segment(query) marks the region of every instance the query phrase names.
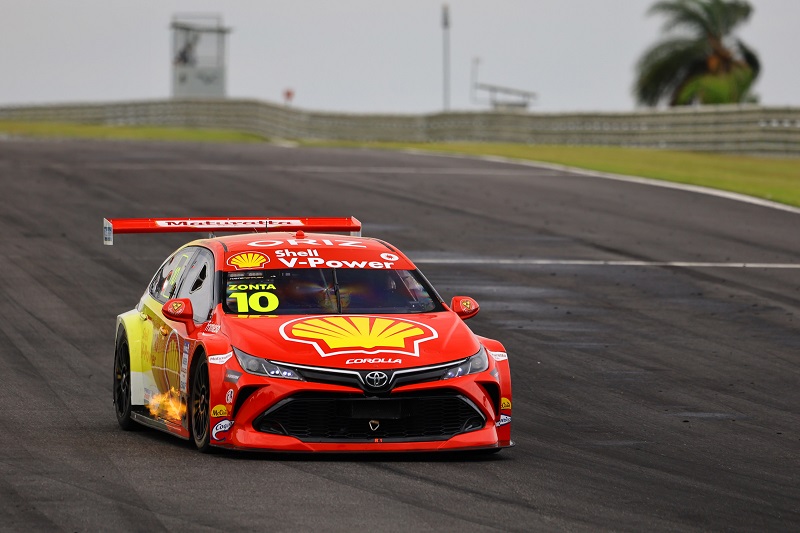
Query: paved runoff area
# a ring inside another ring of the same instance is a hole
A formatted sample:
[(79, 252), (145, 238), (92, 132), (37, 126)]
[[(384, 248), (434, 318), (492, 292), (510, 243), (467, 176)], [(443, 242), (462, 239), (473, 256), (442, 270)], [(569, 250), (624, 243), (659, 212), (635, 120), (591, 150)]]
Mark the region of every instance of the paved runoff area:
[[(679, 190), (573, 174), (562, 170), (441, 156), (272, 146), (0, 140), (0, 240), (0, 339), (0, 529), (14, 531), (240, 531), (493, 531), (799, 531), (800, 520), (800, 214)], [(489, 457), (466, 454), (308, 456), (247, 453), (198, 454), (188, 443), (148, 429), (124, 433), (117, 426), (111, 400), (115, 315), (133, 307), (163, 259), (192, 235), (119, 235), (112, 248), (101, 245), (103, 217), (274, 216), (351, 216), (364, 221), (364, 235), (384, 238), (407, 252), (446, 299), (467, 294), (481, 303), (481, 314), (467, 322), (475, 332), (505, 342), (513, 377), (513, 448)]]

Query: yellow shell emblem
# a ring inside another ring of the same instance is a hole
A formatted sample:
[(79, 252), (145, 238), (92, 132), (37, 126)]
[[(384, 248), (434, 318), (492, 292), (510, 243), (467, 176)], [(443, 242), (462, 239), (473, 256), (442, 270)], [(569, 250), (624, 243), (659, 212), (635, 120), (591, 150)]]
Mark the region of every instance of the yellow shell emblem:
[(234, 267), (236, 270), (260, 268), (265, 264), (269, 262), (269, 258), (264, 254), (257, 252), (240, 252), (228, 258), (227, 264)]
[(375, 353), (382, 352), (397, 353), (419, 357), (418, 345), (422, 342), (438, 337), (436, 331), (424, 324), (407, 320), (381, 317), (361, 316), (337, 316), (321, 318), (306, 318), (284, 324), (281, 328), (282, 335), (289, 341), (313, 344), (322, 357), (347, 353)]

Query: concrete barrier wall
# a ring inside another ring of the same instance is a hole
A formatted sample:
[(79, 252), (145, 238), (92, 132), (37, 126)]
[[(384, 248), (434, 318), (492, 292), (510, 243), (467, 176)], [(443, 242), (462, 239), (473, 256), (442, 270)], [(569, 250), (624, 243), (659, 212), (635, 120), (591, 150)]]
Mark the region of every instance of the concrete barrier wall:
[(720, 152), (731, 152), (800, 157), (800, 108), (774, 108), (755, 106), (718, 106), (623, 113), (579, 113), (457, 112), (422, 115), (354, 114), (313, 112), (254, 100), (169, 100), (87, 104), (0, 107), (0, 120), (51, 121), (115, 125), (152, 125), (230, 129), (250, 132), (271, 138), (370, 141), (428, 142), (449, 141), (496, 142), (547, 144), (622, 146)]

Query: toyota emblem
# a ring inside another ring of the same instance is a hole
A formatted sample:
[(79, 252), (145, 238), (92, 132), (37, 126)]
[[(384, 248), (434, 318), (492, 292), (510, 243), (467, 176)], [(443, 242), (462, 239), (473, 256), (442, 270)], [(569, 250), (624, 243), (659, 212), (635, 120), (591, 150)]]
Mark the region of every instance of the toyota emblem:
[(387, 384), (389, 378), (387, 374), (383, 372), (379, 371), (372, 371), (366, 374), (365, 379), (366, 384), (371, 388), (380, 388)]

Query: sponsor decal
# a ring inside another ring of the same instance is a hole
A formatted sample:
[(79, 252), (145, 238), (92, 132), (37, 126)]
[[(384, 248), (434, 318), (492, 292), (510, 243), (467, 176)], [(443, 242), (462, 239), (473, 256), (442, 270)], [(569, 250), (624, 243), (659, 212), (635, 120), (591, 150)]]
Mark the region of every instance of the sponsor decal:
[(498, 368), (494, 368), (490, 373), (494, 378), (499, 379), (499, 373), (497, 369)]
[(507, 398), (503, 397), (501, 400), (500, 408), (503, 409), (512, 409), (512, 405), (511, 401)]
[(396, 255), (391, 253), (383, 253), (379, 256), (386, 261), (397, 261), (400, 257)]
[(377, 358), (371, 358), (355, 359), (356, 358), (346, 360), (345, 364), (402, 364), (402, 359)]
[(292, 246), (332, 246), (356, 248), (368, 248), (361, 241), (357, 241), (344, 239), (288, 239), (284, 240), (261, 240), (248, 243), (249, 247), (267, 247)]
[(216, 405), (211, 411), (211, 416), (214, 417), (227, 417), (228, 415), (228, 411), (227, 406), (219, 404), (221, 405)]
[(208, 364), (223, 364), (229, 360), (233, 356), (233, 352), (229, 352), (224, 354), (208, 356)]
[(311, 249), (310, 248), (305, 250), (292, 250), (288, 249), (280, 250), (276, 250), (274, 253), (275, 257), (279, 258), (284, 257), (319, 257), (319, 254), (317, 250)]
[(110, 222), (106, 219), (104, 219), (103, 224), (103, 240), (104, 244), (109, 245), (113, 245), (113, 227)]
[(501, 415), (500, 420), (496, 423), (496, 427), (500, 427), (510, 423), (511, 421), (511, 416), (505, 415)]
[(367, 269), (393, 269), (394, 262), (384, 261), (386, 262), (376, 261), (372, 261), (326, 260), (320, 257), (310, 257), (306, 260), (301, 260), (296, 257), (288, 258), (279, 257), (278, 260), (289, 268), (293, 268), (303, 266), (307, 266), (310, 268), (324, 267), (329, 268), (344, 268)]
[(188, 392), (187, 387), (187, 373), (190, 344), (188, 340), (184, 341), (180, 371), (180, 383), (179, 381), (180, 390), (185, 393)]
[(175, 220), (160, 220), (156, 221), (156, 225), (160, 227), (191, 227), (201, 229), (230, 228), (254, 228), (263, 229), (267, 227), (276, 227), (289, 225), (294, 226), (298, 225), (303, 226), (302, 221), (294, 219), (232, 219), (218, 220), (196, 219), (193, 220), (181, 219)]
[(208, 333), (214, 334), (219, 332), (221, 328), (222, 327), (218, 324), (214, 324), (211, 323), (207, 324), (204, 331)]
[(270, 290), (276, 290), (276, 286), (271, 283), (229, 283), (227, 287), (227, 292), (238, 291), (247, 291)]
[(184, 306), (185, 306), (184, 302), (180, 301), (176, 301), (171, 303), (170, 308), (171, 312), (177, 315), (183, 312)]
[(225, 401), (228, 405), (233, 403), (234, 391), (233, 389), (229, 389), (226, 393)]
[(234, 426), (234, 421), (227, 419), (219, 422), (213, 427), (212, 432), (212, 438), (217, 441), (223, 441), (225, 437), (218, 437), (219, 434), (224, 433), (230, 430)]
[(242, 374), (243, 373), (237, 372), (238, 371), (228, 369), (226, 372), (225, 376), (224, 381), (227, 382), (235, 384), (237, 383)]
[(465, 299), (460, 300), (460, 305), (463, 311), (468, 313), (472, 311), (473, 309), (473, 303), (471, 300)]
[(365, 354), (390, 353), (419, 357), (419, 345), (438, 337), (437, 332), (427, 325), (406, 319), (381, 317), (363, 315), (351, 316), (344, 315), (321, 318), (314, 317), (297, 319), (284, 323), (280, 328), (281, 335), (288, 341), (303, 343), (312, 345), (321, 357), (359, 353)]
[(501, 361), (509, 359), (506, 352), (497, 352), (489, 351), (490, 355), (492, 356), (495, 361)]
[(234, 267), (237, 270), (242, 270), (262, 268), (265, 264), (269, 263), (270, 259), (264, 253), (248, 251), (234, 254), (227, 259), (227, 264)]

